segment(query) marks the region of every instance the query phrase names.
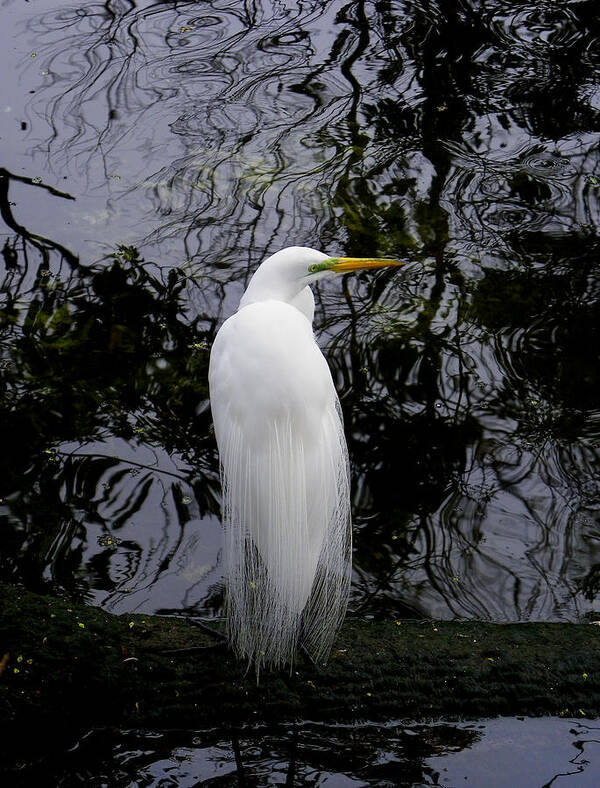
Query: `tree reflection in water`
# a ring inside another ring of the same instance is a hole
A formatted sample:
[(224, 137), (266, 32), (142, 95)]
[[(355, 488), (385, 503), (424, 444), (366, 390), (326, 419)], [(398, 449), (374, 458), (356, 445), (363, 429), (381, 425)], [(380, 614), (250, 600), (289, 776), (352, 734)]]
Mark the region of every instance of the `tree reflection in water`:
[(16, 32), (29, 57), (11, 68), (34, 92), (24, 99), (10, 83), (27, 126), (8, 171), (2, 171), (3, 267), (1, 288), (2, 422), (7, 429), (2, 472), (2, 577), (82, 595), (117, 611), (139, 609), (220, 612), (221, 585), (217, 458), (205, 396), (209, 342), (263, 256), (292, 242), (350, 254), (389, 254), (409, 260), (405, 277), (378, 276), (319, 287), (316, 322), (341, 395), (352, 462), (356, 548), (353, 607), (357, 614), (528, 619), (577, 619), (594, 608), (599, 582), (598, 237), (599, 155), (597, 17), (590, 2), (524, 3), (515, 11), (502, 2), (444, 4), (424, 2), (230, 3), (93, 4), (79, 9), (10, 10), (26, 22)]

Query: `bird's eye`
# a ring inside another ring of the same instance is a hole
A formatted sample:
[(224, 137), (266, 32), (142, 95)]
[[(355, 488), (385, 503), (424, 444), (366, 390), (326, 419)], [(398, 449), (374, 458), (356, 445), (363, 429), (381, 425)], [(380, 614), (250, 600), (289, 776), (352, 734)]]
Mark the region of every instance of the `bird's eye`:
[(318, 271), (319, 269), (319, 265), (317, 264), (311, 264), (308, 269), (309, 273), (314, 273)]

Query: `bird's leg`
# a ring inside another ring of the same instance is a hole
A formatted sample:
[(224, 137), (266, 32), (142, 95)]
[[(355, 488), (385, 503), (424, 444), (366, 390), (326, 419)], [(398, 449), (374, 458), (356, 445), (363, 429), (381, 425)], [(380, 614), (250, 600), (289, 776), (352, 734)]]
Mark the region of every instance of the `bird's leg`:
[(198, 619), (191, 618), (190, 620), (194, 625), (199, 627), (202, 631), (218, 640), (222, 643), (227, 643), (227, 639), (226, 635), (210, 626), (204, 623), (202, 620)]
[(203, 632), (216, 639), (218, 642), (208, 646), (198, 646), (183, 648), (163, 650), (161, 653), (166, 654), (191, 654), (205, 651), (210, 649), (221, 648), (228, 645), (227, 637), (221, 632), (206, 624), (201, 620), (190, 618), (191, 623), (200, 628)]
[(315, 661), (304, 644), (300, 643), (299, 649), (312, 664), (315, 665)]

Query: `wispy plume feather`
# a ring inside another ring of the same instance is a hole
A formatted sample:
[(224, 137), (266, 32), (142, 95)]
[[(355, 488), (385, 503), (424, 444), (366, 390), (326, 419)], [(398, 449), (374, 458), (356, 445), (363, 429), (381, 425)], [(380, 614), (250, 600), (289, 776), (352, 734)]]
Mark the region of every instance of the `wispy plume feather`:
[(326, 411), (319, 413), (309, 432), (290, 412), (272, 421), (262, 439), (260, 452), (240, 429), (228, 429), (227, 434), (219, 439), (222, 467), (223, 501), (223, 520), (226, 540), (227, 616), (230, 641), (238, 656), (250, 660), (258, 674), (263, 666), (278, 668), (293, 664), (295, 653), (301, 643), (315, 661), (326, 659), (345, 613), (349, 589), (351, 558), (351, 536), (348, 457), (337, 396)]

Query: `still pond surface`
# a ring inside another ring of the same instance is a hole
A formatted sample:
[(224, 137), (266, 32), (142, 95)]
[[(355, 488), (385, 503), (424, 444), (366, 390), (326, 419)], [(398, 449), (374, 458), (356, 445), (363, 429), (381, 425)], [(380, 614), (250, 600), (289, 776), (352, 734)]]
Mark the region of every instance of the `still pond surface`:
[(408, 261), (404, 270), (344, 278), (317, 286), (316, 330), (340, 392), (352, 465), (355, 551), (351, 612), (357, 616), (576, 621), (596, 619), (600, 605), (600, 18), (592, 0), (524, 3), (487, 0), (458, 2), (217, 0), (209, 2), (82, 2), (1, 0), (0, 98), (0, 412), (5, 450), (0, 458), (0, 579), (79, 598), (114, 612), (154, 612), (220, 616), (223, 597), (218, 462), (207, 396), (207, 357), (218, 326), (235, 308), (252, 272), (266, 254), (293, 243), (349, 255), (388, 255)]

